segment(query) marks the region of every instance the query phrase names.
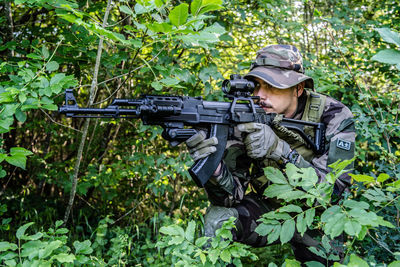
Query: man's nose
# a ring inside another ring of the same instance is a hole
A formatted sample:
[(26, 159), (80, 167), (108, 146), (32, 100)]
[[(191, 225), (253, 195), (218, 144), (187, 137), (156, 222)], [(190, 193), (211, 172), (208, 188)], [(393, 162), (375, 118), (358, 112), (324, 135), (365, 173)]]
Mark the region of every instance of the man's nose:
[(260, 97), (261, 100), (265, 100), (267, 99), (269, 94), (268, 94), (267, 90), (259, 89), (261, 90), (256, 90), (258, 91), (254, 92), (254, 95)]

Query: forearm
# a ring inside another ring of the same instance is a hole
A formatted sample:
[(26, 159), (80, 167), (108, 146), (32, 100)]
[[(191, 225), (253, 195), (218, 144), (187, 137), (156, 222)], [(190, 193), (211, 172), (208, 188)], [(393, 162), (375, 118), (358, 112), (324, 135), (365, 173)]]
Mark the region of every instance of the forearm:
[(229, 207), (243, 199), (244, 193), (244, 189), (238, 178), (233, 175), (229, 170), (224, 163), (221, 163), (217, 169), (214, 174), (205, 185), (205, 189), (209, 198), (210, 202), (214, 205)]

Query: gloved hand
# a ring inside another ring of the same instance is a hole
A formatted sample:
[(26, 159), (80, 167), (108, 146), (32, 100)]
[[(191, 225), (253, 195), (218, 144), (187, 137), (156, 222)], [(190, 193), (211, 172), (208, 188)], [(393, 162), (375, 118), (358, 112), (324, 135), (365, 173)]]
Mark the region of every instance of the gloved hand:
[(188, 139), (185, 142), (189, 149), (189, 152), (194, 161), (204, 158), (208, 156), (216, 151), (216, 145), (218, 144), (218, 140), (216, 137), (212, 137), (208, 139), (206, 139), (206, 133), (203, 131), (199, 131), (199, 132)]
[(265, 124), (252, 122), (238, 125), (238, 129), (239, 131), (248, 133), (244, 140), (248, 156), (254, 159), (270, 158), (276, 161), (287, 158), (287, 157), (291, 151), (289, 144), (279, 138), (269, 126)]

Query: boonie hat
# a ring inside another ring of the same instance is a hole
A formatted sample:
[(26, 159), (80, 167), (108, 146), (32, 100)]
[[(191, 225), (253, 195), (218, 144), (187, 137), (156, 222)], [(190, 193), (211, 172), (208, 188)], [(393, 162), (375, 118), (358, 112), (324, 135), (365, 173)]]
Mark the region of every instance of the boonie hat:
[(261, 79), (272, 86), (279, 89), (286, 89), (305, 81), (305, 87), (307, 88), (314, 89), (314, 83), (312, 78), (304, 74), (304, 69), (302, 61), (302, 55), (296, 47), (292, 45), (270, 45), (265, 47), (257, 52), (256, 60), (252, 64), (250, 71), (244, 78), (249, 78), (256, 77)]

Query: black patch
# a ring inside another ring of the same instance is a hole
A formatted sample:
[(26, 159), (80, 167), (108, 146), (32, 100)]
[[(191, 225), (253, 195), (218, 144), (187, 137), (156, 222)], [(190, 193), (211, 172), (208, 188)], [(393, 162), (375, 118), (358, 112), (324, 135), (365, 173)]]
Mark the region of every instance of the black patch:
[(351, 148), (351, 143), (350, 141), (346, 141), (341, 139), (337, 139), (336, 147), (337, 145), (337, 147), (342, 149), (345, 150), (349, 151)]

